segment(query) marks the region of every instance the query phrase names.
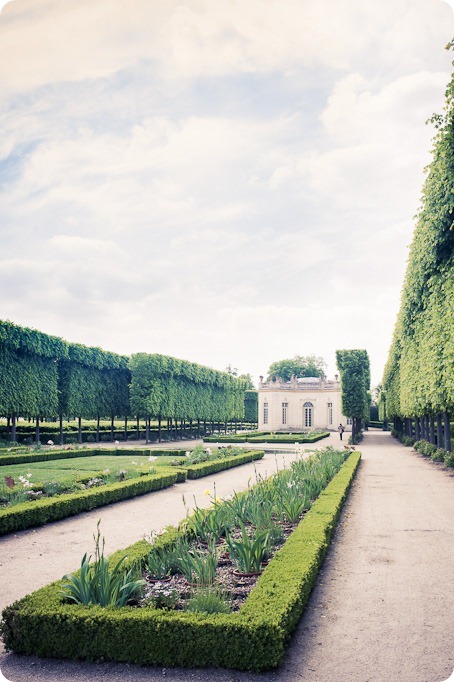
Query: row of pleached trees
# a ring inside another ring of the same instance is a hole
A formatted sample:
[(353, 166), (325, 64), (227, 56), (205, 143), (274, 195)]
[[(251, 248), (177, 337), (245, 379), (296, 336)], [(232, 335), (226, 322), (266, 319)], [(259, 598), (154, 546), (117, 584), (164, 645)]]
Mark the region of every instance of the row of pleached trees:
[(418, 215), (401, 297), (401, 305), (385, 370), (379, 404), (380, 418), (394, 421), (394, 429), (402, 435), (418, 439), (424, 439), (451, 452), (450, 422), (454, 414), (454, 234), (453, 224), (454, 214), (454, 77), (447, 88), (444, 114), (432, 118), (436, 128), (432, 159), (422, 193), (422, 204)]
[(97, 420), (97, 440), (99, 440), (99, 424), (101, 419), (116, 418), (140, 417), (145, 419), (148, 439), (151, 419), (157, 420), (160, 440), (162, 419), (171, 427), (174, 422), (196, 423), (237, 421), (243, 419), (245, 390), (250, 387), (248, 383), (229, 374), (190, 362), (163, 355), (140, 353), (127, 357), (99, 349), (71, 343), (59, 338), (5, 321), (0, 321), (0, 416), (7, 418), (11, 426), (11, 440), (16, 441), (17, 417), (36, 419), (36, 440), (39, 441), (40, 420), (45, 419), (60, 419), (60, 441), (63, 442), (62, 424), (64, 419), (78, 418), (80, 432), (82, 419)]

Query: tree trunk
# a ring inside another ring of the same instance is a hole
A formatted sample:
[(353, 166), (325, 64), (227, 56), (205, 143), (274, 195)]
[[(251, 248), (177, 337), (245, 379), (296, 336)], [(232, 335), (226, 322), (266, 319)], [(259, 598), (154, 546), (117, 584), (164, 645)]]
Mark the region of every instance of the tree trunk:
[(158, 418), (158, 442), (161, 443), (162, 441), (161, 423), (161, 415), (159, 415)]
[(353, 416), (352, 421), (352, 429), (351, 436), (352, 442), (353, 444), (355, 439), (356, 433), (356, 420)]
[(81, 444), (82, 444), (82, 426), (81, 424), (82, 420), (80, 416), (78, 418), (78, 443)]
[(204, 420), (203, 425), (203, 434), (205, 437), (207, 432), (206, 427), (206, 420)]
[(128, 418), (129, 417), (125, 416), (125, 420), (124, 437), (124, 441), (127, 442), (128, 436)]
[(39, 417), (36, 417), (35, 435), (35, 439), (36, 445), (39, 445), (40, 443), (40, 426)]
[(11, 438), (12, 442), (16, 442), (17, 436), (17, 418), (15, 413), (12, 414), (11, 434)]
[(96, 435), (96, 443), (99, 443), (100, 441), (100, 416), (98, 412), (97, 418)]
[(224, 424), (224, 432), (226, 436), (227, 434), (227, 425), (228, 427), (227, 419)]
[(443, 413), (444, 423), (444, 445), (445, 449), (447, 452), (451, 452), (451, 439), (450, 424), (448, 411)]
[(437, 446), (438, 448), (442, 448), (444, 447), (443, 438), (443, 433), (442, 416), (439, 412), (436, 416), (437, 426)]
[(419, 417), (415, 417), (415, 435), (416, 441), (422, 440), (421, 439), (420, 420), (420, 418)]
[(147, 414), (146, 419), (146, 444), (149, 444), (150, 440), (150, 418)]
[(64, 442), (63, 435), (63, 416), (61, 413), (59, 416), (59, 440), (60, 446), (63, 446)]
[(434, 416), (431, 414), (429, 418), (429, 441), (431, 444), (435, 444), (435, 440), (434, 421)]
[(197, 419), (197, 438), (200, 439), (200, 419)]
[(140, 440), (140, 418), (138, 415), (136, 418), (136, 440)]
[(114, 442), (115, 438), (114, 431), (114, 417), (112, 414), (111, 419), (111, 429), (110, 427), (111, 435), (111, 442)]
[(190, 438), (191, 440), (193, 437), (193, 422), (192, 418), (190, 419), (189, 420)]

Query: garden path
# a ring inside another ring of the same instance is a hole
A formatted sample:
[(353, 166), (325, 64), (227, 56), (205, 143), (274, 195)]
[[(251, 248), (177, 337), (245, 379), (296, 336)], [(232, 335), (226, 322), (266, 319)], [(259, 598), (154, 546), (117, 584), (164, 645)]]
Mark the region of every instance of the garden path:
[[(159, 680), (214, 682), (295, 682), (441, 682), (450, 676), (454, 668), (452, 639), (454, 540), (453, 522), (454, 514), (453, 474), (428, 461), (396, 442), (388, 433), (369, 431), (361, 447), (363, 458), (334, 539), (307, 608), (294, 635), (283, 664), (278, 671), (260, 674), (222, 670), (194, 670), (147, 668), (115, 664), (92, 665), (73, 662), (45, 661), (11, 655), (0, 655), (0, 669), (11, 682), (95, 681), (107, 680), (114, 682), (128, 680), (153, 682)], [(71, 533), (65, 536), (62, 525), (74, 520), (54, 524), (55, 532), (46, 563), (51, 563), (61, 550), (69, 555), (67, 570), (73, 569), (89, 542), (95, 520), (102, 514), (94, 511), (82, 543), (71, 553)], [(20, 594), (46, 582), (35, 569), (29, 586), (21, 588)], [(16, 557), (7, 559), (11, 578), (21, 566)], [(136, 538), (144, 526), (136, 524), (134, 537), (130, 528), (123, 546)], [(105, 523), (103, 528), (107, 536), (116, 528)], [(175, 496), (169, 503), (168, 512), (174, 514)], [(17, 549), (24, 540), (24, 534), (18, 534)], [(207, 479), (200, 482), (200, 491), (207, 486)], [(145, 522), (145, 530), (152, 527), (147, 518)], [(6, 555), (2, 552), (3, 568)]]

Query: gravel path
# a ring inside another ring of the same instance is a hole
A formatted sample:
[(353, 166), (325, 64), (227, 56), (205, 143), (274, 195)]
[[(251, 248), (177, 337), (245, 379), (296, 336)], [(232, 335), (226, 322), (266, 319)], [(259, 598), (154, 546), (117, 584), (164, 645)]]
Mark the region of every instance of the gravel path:
[[(454, 668), (452, 638), (454, 542), (452, 523), (454, 516), (453, 474), (431, 463), (397, 443), (386, 432), (370, 431), (362, 444), (363, 459), (329, 553), (305, 613), (295, 633), (282, 666), (278, 671), (260, 674), (221, 670), (194, 670), (147, 668), (116, 664), (90, 664), (54, 661), (0, 654), (0, 669), (10, 682), (128, 680), (153, 682), (164, 679), (179, 681), (250, 682), (258, 680), (292, 682), (441, 682), (449, 678)], [(91, 547), (93, 530), (100, 515), (109, 551), (129, 544), (148, 530), (178, 521), (184, 514), (180, 495), (185, 489), (188, 502), (194, 492), (201, 507), (210, 501), (203, 493), (215, 477), (218, 495), (245, 488), (254, 468), (248, 465), (199, 481), (193, 481), (149, 496), (107, 507), (33, 531), (28, 531), (0, 540), (1, 606), (76, 567), (82, 554)], [(269, 473), (275, 469), (274, 456), (267, 455), (259, 467)], [(289, 461), (291, 454), (278, 454), (279, 458)], [(331, 435), (330, 442), (338, 445), (337, 435)]]

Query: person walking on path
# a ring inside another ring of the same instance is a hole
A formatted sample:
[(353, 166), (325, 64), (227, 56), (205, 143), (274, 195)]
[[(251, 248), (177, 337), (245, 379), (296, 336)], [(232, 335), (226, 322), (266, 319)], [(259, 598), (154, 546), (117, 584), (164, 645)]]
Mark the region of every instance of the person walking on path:
[(340, 438), (341, 442), (343, 438), (342, 438), (344, 430), (345, 430), (343, 425), (340, 423), (337, 430), (338, 430)]

